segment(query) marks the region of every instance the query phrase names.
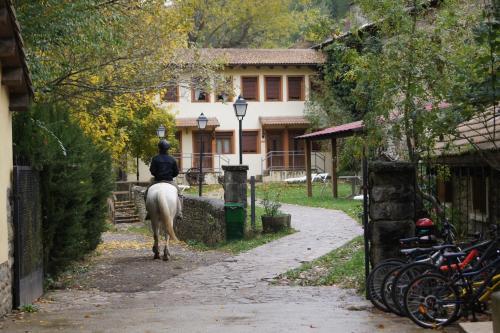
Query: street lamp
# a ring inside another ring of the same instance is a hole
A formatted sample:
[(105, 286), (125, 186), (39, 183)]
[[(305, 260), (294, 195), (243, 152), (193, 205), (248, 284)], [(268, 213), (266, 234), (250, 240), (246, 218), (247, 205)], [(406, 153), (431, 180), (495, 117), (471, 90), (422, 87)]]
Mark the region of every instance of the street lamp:
[(248, 104), (244, 98), (240, 95), (233, 105), (235, 113), (236, 116), (239, 121), (239, 163), (241, 166), (242, 162), (242, 121), (246, 114), (246, 112)]
[(165, 136), (166, 129), (165, 128), (163, 124), (161, 124), (156, 131), (157, 133), (157, 135), (160, 140), (164, 138)]
[(199, 175), (198, 173), (199, 181), (199, 195), (201, 198), (202, 194), (203, 172), (202, 167), (203, 169), (203, 165), (202, 162), (204, 149), (203, 142), (203, 132), (206, 127), (208, 123), (208, 119), (202, 112), (199, 117), (197, 119), (197, 126), (200, 131), (200, 148), (199, 169)]

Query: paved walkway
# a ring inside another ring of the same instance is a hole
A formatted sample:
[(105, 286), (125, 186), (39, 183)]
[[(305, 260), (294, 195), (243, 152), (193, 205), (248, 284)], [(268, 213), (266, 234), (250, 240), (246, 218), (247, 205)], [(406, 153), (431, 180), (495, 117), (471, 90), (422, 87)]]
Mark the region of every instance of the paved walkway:
[(279, 274), (325, 254), (347, 242), (355, 236), (362, 234), (362, 229), (356, 222), (342, 212), (317, 208), (283, 205), (283, 210), (292, 214), (292, 225), (299, 232), (213, 265), (197, 269), (162, 282), (160, 291), (132, 293), (107, 293), (96, 291), (61, 291), (48, 294), (55, 302), (42, 305), (41, 312), (26, 317), (23, 322), (7, 323), (4, 328), (7, 332), (255, 332), (371, 332), (379, 330), (386, 332), (416, 332), (420, 330), (406, 319), (374, 312), (365, 300), (350, 291), (332, 287), (294, 287), (269, 285), (268, 280)]

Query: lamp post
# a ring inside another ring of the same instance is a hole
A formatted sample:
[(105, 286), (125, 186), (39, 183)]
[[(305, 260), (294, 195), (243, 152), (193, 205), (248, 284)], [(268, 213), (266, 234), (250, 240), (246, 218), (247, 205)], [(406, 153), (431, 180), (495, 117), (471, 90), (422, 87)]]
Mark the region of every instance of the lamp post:
[(248, 104), (244, 98), (240, 95), (233, 105), (235, 113), (236, 116), (239, 121), (239, 163), (241, 166), (242, 162), (242, 121), (246, 114), (246, 112)]
[(199, 175), (198, 173), (199, 181), (199, 195), (201, 198), (202, 194), (203, 172), (202, 167), (203, 169), (203, 154), (204, 150), (203, 141), (203, 132), (206, 127), (208, 122), (208, 119), (202, 112), (199, 117), (197, 119), (197, 126), (200, 131), (200, 148), (199, 169)]

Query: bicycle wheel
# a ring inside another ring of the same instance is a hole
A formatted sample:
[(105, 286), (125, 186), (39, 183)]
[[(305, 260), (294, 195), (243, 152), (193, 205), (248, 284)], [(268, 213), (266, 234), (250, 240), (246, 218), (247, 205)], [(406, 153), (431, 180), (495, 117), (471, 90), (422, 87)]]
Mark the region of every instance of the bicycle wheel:
[(418, 325), (425, 328), (434, 328), (447, 325), (457, 319), (460, 312), (461, 303), (460, 296), (458, 289), (450, 280), (439, 274), (431, 274), (415, 278), (409, 285), (404, 296), (404, 305), (408, 317)]
[(398, 267), (405, 262), (395, 259), (391, 259), (386, 261), (379, 263), (370, 273), (367, 279), (367, 286), (368, 296), (373, 305), (377, 308), (386, 312), (390, 310), (382, 302), (381, 287), (382, 283), (387, 273), (393, 269), (394, 267)]
[(404, 266), (397, 272), (394, 278), (392, 283), (391, 294), (392, 302), (395, 308), (404, 315), (406, 315), (406, 311), (404, 307), (404, 296), (407, 288), (411, 281), (418, 277), (428, 273), (434, 273), (439, 274), (439, 269), (435, 266), (431, 264), (427, 263), (423, 263), (415, 262)]
[(391, 297), (394, 279), (397, 274), (403, 267), (403, 265), (394, 268), (388, 272), (383, 280), (381, 290), (382, 300), (385, 306), (392, 312), (400, 316), (404, 316), (404, 312), (403, 312), (397, 308)]

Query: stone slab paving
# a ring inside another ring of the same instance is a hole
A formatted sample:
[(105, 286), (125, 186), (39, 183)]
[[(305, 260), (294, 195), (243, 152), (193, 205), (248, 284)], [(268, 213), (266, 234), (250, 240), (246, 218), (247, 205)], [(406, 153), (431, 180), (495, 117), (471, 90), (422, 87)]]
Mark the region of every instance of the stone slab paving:
[(323, 255), (362, 234), (362, 228), (353, 220), (342, 212), (318, 208), (309, 208), (291, 205), (283, 205), (282, 210), (292, 214), (292, 225), (299, 232), (212, 265), (194, 270), (167, 280), (161, 284), (161, 290), (135, 293), (105, 293), (97, 291), (61, 291), (48, 294), (55, 302), (42, 305), (41, 312), (25, 317), (22, 322), (3, 322), (4, 328), (9, 332), (225, 332), (417, 332), (422, 331), (406, 319), (380, 313), (372, 309), (365, 300), (351, 291), (332, 287), (305, 287), (273, 286), (268, 283), (274, 276)]

